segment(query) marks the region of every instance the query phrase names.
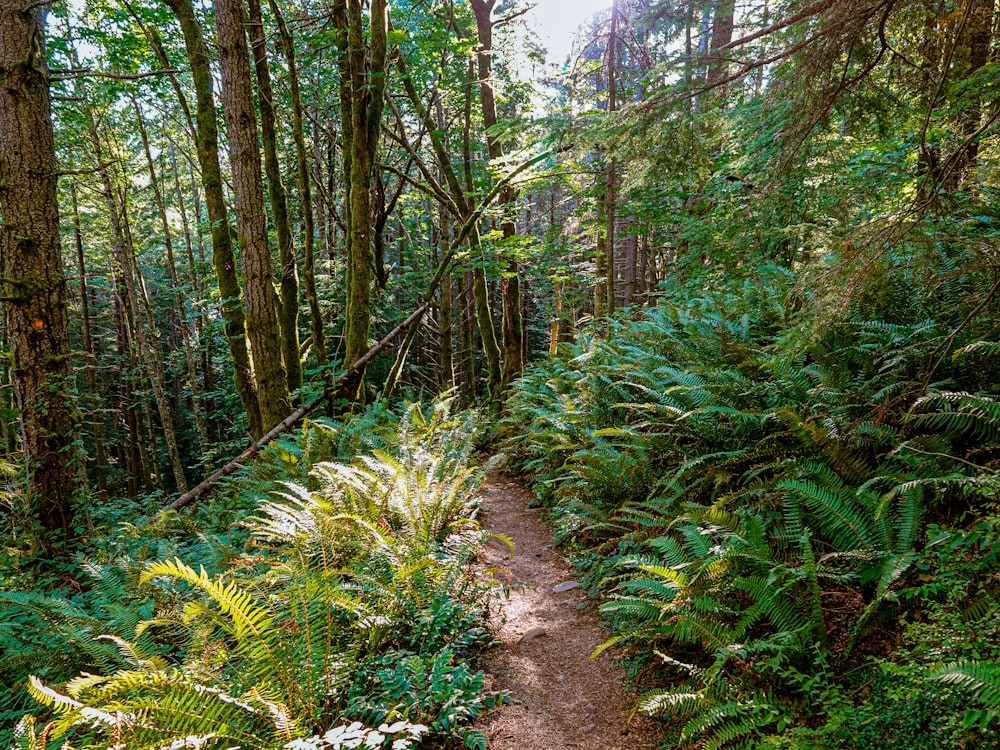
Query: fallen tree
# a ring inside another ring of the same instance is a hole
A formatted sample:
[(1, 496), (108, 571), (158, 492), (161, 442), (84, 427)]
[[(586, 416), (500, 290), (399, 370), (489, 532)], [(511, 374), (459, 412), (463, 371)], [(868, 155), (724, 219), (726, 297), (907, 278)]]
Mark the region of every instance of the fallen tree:
[(231, 474), (244, 463), (277, 437), (289, 429), (323, 402), (326, 394), (362, 369), (379, 353), (404, 331), (408, 333), (392, 369), (385, 392), (386, 398), (395, 383), (416, 329), (430, 305), (437, 288), (451, 266), (458, 265), (462, 257), (457, 251), (468, 238), (490, 203), (513, 179), (551, 154), (547, 152), (528, 159), (497, 183), (472, 212), (468, 215), (446, 254), (441, 260), (419, 306), (404, 320), (339, 375), (323, 393), (308, 403), (300, 406), (237, 456), (193, 488), (166, 505), (161, 510), (175, 510), (186, 506), (212, 488), (218, 481)]
[[(238, 467), (257, 453), (270, 442), (293, 426), (323, 402), (325, 396), (321, 395), (310, 402), (299, 407), (258, 440), (254, 442), (235, 458), (216, 471), (196, 486), (163, 507), (162, 510), (176, 510), (192, 502), (223, 478), (234, 472)], [(353, 363), (333, 382), (335, 386), (362, 368), (415, 321), (423, 315), (429, 303), (425, 301), (406, 319), (391, 331), (361, 357)]]

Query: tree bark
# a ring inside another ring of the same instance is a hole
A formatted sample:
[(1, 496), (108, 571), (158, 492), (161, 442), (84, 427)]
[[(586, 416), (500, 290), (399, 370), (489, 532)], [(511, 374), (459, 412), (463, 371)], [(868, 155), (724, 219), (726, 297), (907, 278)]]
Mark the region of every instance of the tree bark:
[(296, 391), (302, 384), (302, 369), (298, 333), (298, 275), (287, 205), (287, 194), (283, 183), (278, 155), (273, 95), (260, 0), (248, 0), (250, 37), (256, 75), (266, 178), (270, 203), (278, 242), (280, 271), (279, 294), (279, 322), (282, 358), (284, 364), (288, 391)]
[(231, 162), (235, 212), (245, 294), (246, 328), (251, 350), (262, 426), (266, 432), (280, 422), (289, 411), (287, 382), (282, 361), (280, 339), (263, 193), (263, 184), (246, 33), (246, 19), (241, 0), (215, 0), (215, 17), (218, 39), (223, 99)]
[[(356, 361), (367, 352), (371, 313), (370, 303), (372, 252), (372, 185), (385, 94), (388, 22), (388, 7), (385, 0), (371, 0), (370, 41), (366, 44), (364, 32), (364, 17), (361, 0), (347, 0), (336, 4), (334, 17), (341, 33), (341, 107), (349, 107), (350, 123), (343, 122), (345, 187), (347, 198), (345, 220), (347, 231), (347, 295), (345, 315), (345, 361)], [(344, 383), (343, 391), (350, 401), (362, 400), (364, 369), (357, 369)]]
[[(494, 52), (492, 41), (492, 13), (496, 0), (469, 0), (476, 18), (479, 47), (477, 51), (477, 60), (482, 112), (490, 161), (495, 162), (504, 157), (504, 149), (496, 131), (498, 117), (493, 84), (492, 56)], [(503, 274), (501, 285), (503, 343), (503, 358), (502, 387), (518, 377), (523, 370), (523, 326), (521, 316), (520, 285), (518, 264), (515, 258), (505, 256), (502, 260)], [(504, 240), (509, 240), (517, 233), (513, 220), (505, 217), (501, 223), (501, 230)], [(511, 185), (501, 192), (498, 202), (502, 209), (516, 199), (516, 191)]]
[(297, 183), (303, 219), (303, 278), (310, 314), (311, 345), (318, 365), (323, 371), (324, 382), (329, 390), (332, 383), (332, 375), (327, 367), (328, 359), (322, 315), (315, 282), (314, 225), (314, 213), (303, 119), (303, 111), (295, 52), (294, 41), (276, 0), (268, 0), (279, 31), (286, 60), (292, 105), (292, 130), (296, 151)]
[(74, 399), (67, 320), (67, 293), (59, 242), (59, 216), (56, 189), (56, 169), (43, 26), (46, 6), (19, 0), (0, 0), (0, 251), (2, 271), (4, 325), (11, 347), (11, 377), (21, 423), (22, 443), (28, 470), (27, 497), (45, 535), (41, 543), (53, 551), (60, 539), (67, 541), (75, 535), (74, 504), (81, 491), (79, 442), (81, 416)]
[(707, 83), (709, 87), (716, 85), (726, 74), (726, 64), (720, 50), (730, 44), (733, 36), (735, 4), (734, 0), (716, 0), (713, 11), (710, 56), (707, 78)]
[(239, 284), (220, 167), (212, 71), (207, 46), (191, 0), (164, 0), (178, 19), (184, 38), (196, 94), (197, 152), (211, 232), (214, 266), (220, 293), (225, 335), (233, 362), (235, 384), (247, 417), (250, 434), (256, 438), (264, 433), (247, 343), (242, 290)]
[(173, 299), (179, 326), (181, 342), (185, 357), (185, 361), (191, 398), (192, 413), (202, 455), (207, 449), (209, 442), (203, 414), (197, 374), (197, 366), (191, 339), (191, 330), (182, 293), (174, 255), (172, 238), (165, 201), (160, 186), (149, 144), (148, 134), (142, 114), (137, 102), (133, 101), (136, 113), (139, 130), (145, 153), (154, 200), (159, 215), (165, 248), (167, 272), (173, 289)]

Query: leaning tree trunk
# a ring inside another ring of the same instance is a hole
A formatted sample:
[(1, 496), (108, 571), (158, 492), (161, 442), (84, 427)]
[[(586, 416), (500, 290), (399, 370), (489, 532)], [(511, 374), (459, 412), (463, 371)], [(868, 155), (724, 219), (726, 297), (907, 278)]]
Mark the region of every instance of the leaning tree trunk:
[(97, 357), (93, 340), (90, 309), (90, 292), (76, 187), (75, 182), (71, 187), (71, 203), (73, 212), (74, 232), (77, 266), (79, 277), (80, 308), (84, 349), (86, 356), (86, 367), (88, 386), (88, 393), (93, 403), (92, 414), (94, 430), (93, 434), (95, 453), (95, 469), (99, 496), (106, 499), (108, 495), (107, 480), (108, 469), (110, 465), (107, 454), (106, 439), (102, 410), (96, 408), (101, 397), (97, 375)]
[(282, 363), (279, 330), (263, 192), (263, 186), (246, 30), (246, 18), (241, 0), (215, 0), (215, 14), (222, 81), (222, 95), (229, 142), (235, 210), (245, 294), (246, 327), (252, 354), (262, 425), (266, 432), (283, 420), (289, 410), (287, 382)]
[(47, 5), (21, 0), (0, 0), (0, 257), (2, 261), (3, 317), (11, 348), (11, 376), (20, 420), (28, 473), (27, 494), (40, 526), (47, 533), (41, 542), (53, 550), (59, 536), (67, 539), (74, 534), (74, 501), (80, 491), (80, 415), (75, 403), (67, 322), (67, 293), (59, 242), (59, 217), (56, 190), (56, 169), (43, 26)]
[[(207, 337), (204, 332), (204, 314), (200, 311), (205, 298), (200, 269), (204, 264), (204, 248), (200, 230), (201, 208), (198, 190), (194, 180), (192, 167), (192, 180), (193, 206), (195, 213), (195, 225), (192, 230), (180, 181), (180, 176), (174, 143), (170, 140), (168, 149), (173, 175), (173, 186), (185, 241), (187, 261), (187, 279), (195, 293), (195, 306), (191, 331), (191, 338), (200, 354), (202, 374), (201, 390), (204, 406), (204, 411), (211, 415), (214, 411), (214, 400), (211, 394), (214, 390), (213, 356), (212, 337)], [(196, 241), (198, 249), (198, 258), (196, 263), (194, 249)]]
[[(119, 248), (124, 281), (123, 286), (133, 313), (135, 339), (152, 389), (173, 475), (179, 492), (187, 492), (187, 483), (177, 441), (171, 403), (167, 392), (163, 361), (157, 339), (157, 332), (145, 283), (136, 253), (128, 218), (126, 202), (123, 197), (121, 214), (117, 215), (112, 210), (111, 219), (116, 244)], [(109, 201), (109, 206), (115, 203), (113, 196)], [(151, 422), (148, 434), (153, 435)]]
[[(465, 110), (465, 125), (463, 141), (463, 156), (466, 174), (466, 188), (463, 187), (447, 153), (437, 127), (423, 103), (414, 83), (408, 74), (404, 58), (400, 55), (396, 61), (402, 75), (405, 90), (429, 137), (451, 194), (451, 199), (464, 222), (472, 214), (473, 208), (467, 193), (471, 194), (471, 141), (468, 136), (471, 104), (470, 94), (467, 94)], [(503, 368), (502, 355), (497, 339), (489, 302), (489, 297), (484, 268), (481, 262), (474, 270), (472, 287), (475, 303), (474, 307), (488, 368), (488, 391), (491, 399), (497, 399), (502, 391)], [(468, 233), (469, 254), (482, 261), (482, 244), (478, 227), (473, 226)], [(471, 66), (469, 86), (474, 83)]]
[(196, 95), (197, 151), (211, 232), (214, 266), (220, 293), (225, 335), (233, 362), (235, 384), (247, 417), (251, 435), (256, 439), (264, 433), (256, 389), (247, 346), (243, 296), (238, 277), (231, 230), (225, 201), (219, 157), (218, 136), (212, 74), (208, 49), (191, 0), (164, 0), (178, 19), (183, 35)]
[[(97, 170), (107, 205), (117, 271), (117, 278), (126, 307), (126, 315), (131, 317), (133, 328), (133, 337), (154, 395), (173, 473), (177, 487), (186, 491), (187, 485), (174, 429), (172, 409), (166, 390), (163, 364), (156, 340), (156, 328), (144, 297), (144, 287), (131, 235), (128, 230), (124, 196), (120, 208), (108, 165), (104, 163), (103, 150), (95, 118), (89, 105), (84, 104), (83, 112), (95, 158), (99, 166)], [(82, 78), (76, 81), (76, 95), (85, 102), (89, 101), (89, 96)], [(76, 51), (71, 48), (71, 55), (74, 65), (78, 66)]]

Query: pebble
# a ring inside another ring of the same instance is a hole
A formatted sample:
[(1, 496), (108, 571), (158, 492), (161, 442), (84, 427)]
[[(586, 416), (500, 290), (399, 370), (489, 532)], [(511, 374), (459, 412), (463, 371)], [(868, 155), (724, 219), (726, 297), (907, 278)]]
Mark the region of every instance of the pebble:
[(595, 727), (595, 724), (591, 723), (584, 726), (580, 727), (580, 732), (588, 732), (592, 731)]
[(544, 627), (538, 627), (532, 628), (525, 632), (521, 637), (519, 642), (525, 642), (530, 640), (539, 636), (545, 635), (546, 631)]
[(561, 593), (569, 591), (576, 588), (580, 587), (580, 583), (576, 581), (566, 581), (553, 587), (553, 593)]

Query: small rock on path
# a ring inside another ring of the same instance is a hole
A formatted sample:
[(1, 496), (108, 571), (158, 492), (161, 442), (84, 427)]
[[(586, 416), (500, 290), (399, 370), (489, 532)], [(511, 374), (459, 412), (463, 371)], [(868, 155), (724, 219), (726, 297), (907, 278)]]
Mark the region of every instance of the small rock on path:
[(524, 486), (498, 472), (493, 472), (482, 492), (481, 522), (488, 530), (511, 538), (517, 548), (514, 556), (503, 542), (492, 540), (484, 554), (486, 564), (499, 570), (496, 576), (508, 589), (509, 598), (498, 588), (491, 611), (491, 625), (501, 643), (484, 656), (488, 690), (507, 691), (514, 702), (486, 713), (477, 724), (487, 734), (490, 750), (651, 750), (656, 747), (652, 722), (639, 714), (630, 720), (635, 699), (623, 690), (620, 671), (607, 652), (592, 660), (589, 654), (609, 637), (582, 588), (570, 585), (573, 568), (551, 549), (551, 533), (528, 505), (533, 496)]

